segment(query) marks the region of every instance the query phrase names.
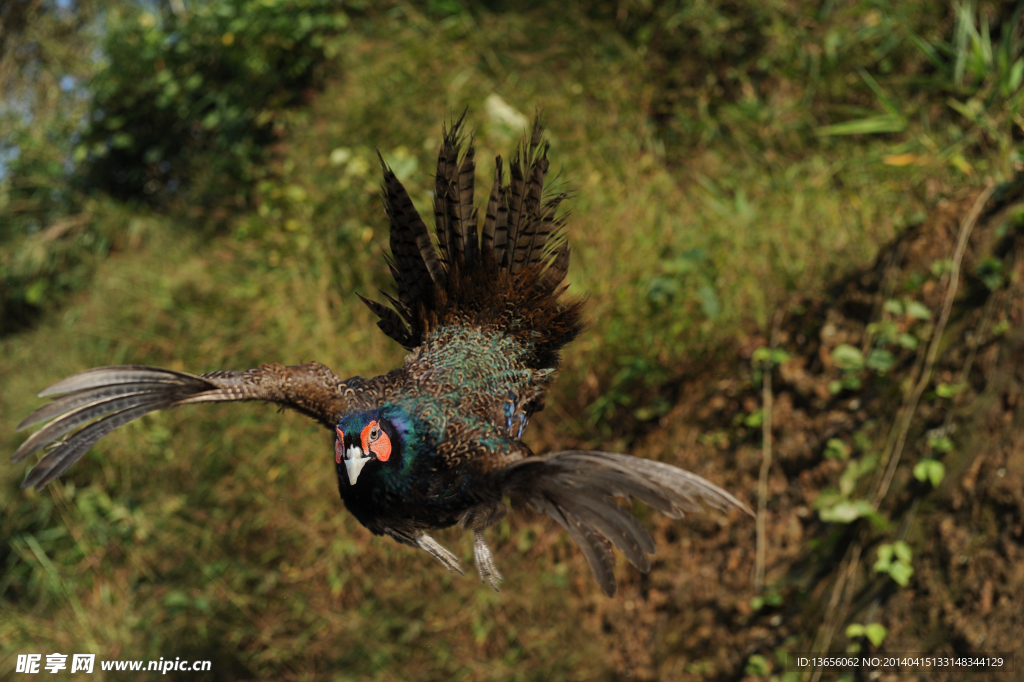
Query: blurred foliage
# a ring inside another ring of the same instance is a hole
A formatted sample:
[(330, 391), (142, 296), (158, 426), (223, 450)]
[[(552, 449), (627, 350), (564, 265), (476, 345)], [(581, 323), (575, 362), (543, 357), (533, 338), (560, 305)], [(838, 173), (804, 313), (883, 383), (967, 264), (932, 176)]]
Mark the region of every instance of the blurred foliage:
[(159, 14), (129, 6), (111, 12), (105, 23), (102, 42), (105, 57), (89, 85), (92, 97), (90, 121), (83, 127), (74, 160), (84, 162), (86, 182), (118, 197), (161, 197), (187, 185), (201, 189), (193, 199), (244, 195), (267, 148), (282, 133), (278, 119), (282, 110), (308, 99), (310, 91), (323, 84), (325, 64), (338, 53), (337, 37), (350, 25), (345, 5), (331, 0), (214, 0), (176, 9), (170, 2)]
[(36, 0), (24, 0), (3, 4), (0, 15), (5, 30), (0, 31), (0, 205), (0, 335), (21, 329), (35, 321), (46, 302), (53, 304), (63, 300), (63, 294), (87, 284), (95, 258), (109, 250), (114, 224), (96, 225), (83, 195), (75, 186), (70, 159), (79, 125), (88, 105), (79, 84), (90, 72), (89, 55), (97, 43), (92, 32), (99, 11), (96, 3), (84, 0), (72, 11)]
[(810, 4), (785, 0), (714, 0), (656, 3), (636, 0), (608, 6), (620, 31), (644, 52), (652, 72), (651, 114), (659, 124), (667, 145), (685, 147), (724, 138), (752, 150), (800, 148), (807, 131), (833, 115), (867, 103), (871, 94), (854, 75), (860, 69), (904, 79), (917, 73), (924, 59), (904, 38), (904, 31), (911, 27), (920, 35), (934, 36), (942, 30), (946, 4), (940, 0), (896, 3), (863, 2)]
[(327, 74), (324, 64), (337, 51), (337, 39), (349, 20), (339, 3), (313, 0), (222, 1), (175, 9), (176, 3), (164, 4), (158, 14), (130, 3), (107, 4), (103, 13), (90, 1), (64, 5), (25, 1), (6, 5), (5, 18), (13, 30), (5, 32), (0, 80), (8, 104), (0, 113), (2, 177), (0, 188), (0, 334), (24, 328), (49, 304), (53, 305), (88, 283), (97, 258), (132, 239), (129, 218), (107, 217), (111, 196), (136, 202), (184, 197), (191, 205), (246, 206), (255, 179), (265, 174), (268, 146), (280, 135), (282, 111), (307, 99)]

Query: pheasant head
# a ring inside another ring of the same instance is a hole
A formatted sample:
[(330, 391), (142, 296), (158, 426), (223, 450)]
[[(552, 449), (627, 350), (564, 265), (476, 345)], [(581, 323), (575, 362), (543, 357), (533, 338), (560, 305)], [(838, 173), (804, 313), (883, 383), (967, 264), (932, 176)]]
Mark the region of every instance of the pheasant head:
[(372, 485), (372, 480), (393, 478), (405, 468), (409, 441), (414, 432), (411, 415), (401, 407), (390, 405), (373, 410), (343, 415), (336, 427), (335, 456), (339, 484), (343, 486), (346, 480), (349, 486)]

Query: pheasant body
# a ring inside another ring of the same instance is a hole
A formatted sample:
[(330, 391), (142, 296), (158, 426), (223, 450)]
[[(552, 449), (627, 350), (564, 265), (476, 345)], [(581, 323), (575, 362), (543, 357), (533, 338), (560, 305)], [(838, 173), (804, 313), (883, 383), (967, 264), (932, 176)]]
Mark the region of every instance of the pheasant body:
[(198, 376), (150, 367), (133, 366), (92, 369), (56, 383), (39, 395), (63, 394), (28, 417), (18, 428), (49, 421), (15, 452), (14, 462), (55, 441), (22, 484), (39, 488), (59, 476), (110, 430), (152, 411), (201, 402), (259, 400), (294, 409), (314, 419), (333, 432), (338, 491), (348, 510), (370, 531), (428, 551), (450, 570), (462, 572), (458, 559), (430, 536), (428, 531), (458, 525), (474, 532), (474, 552), (481, 579), (495, 587), (501, 579), (482, 531), (505, 515), (506, 503), (550, 515), (569, 532), (584, 553), (603, 592), (615, 593), (613, 545), (641, 570), (648, 571), (655, 546), (650, 534), (613, 498), (633, 496), (675, 518), (706, 505), (751, 511), (732, 495), (701, 478), (673, 466), (626, 455), (592, 451), (568, 451), (536, 455), (520, 440), (531, 415), (543, 408), (543, 395), (558, 371), (560, 350), (580, 333), (582, 301), (564, 293), (569, 254), (557, 210), (565, 195), (543, 192), (548, 163), (539, 123), (511, 161), (507, 184), (500, 156), (481, 225), (474, 205), (475, 149), (464, 145), (460, 119), (444, 136), (437, 169), (434, 208), (436, 245), (401, 183), (384, 163), (383, 196), (390, 224), (391, 267), (397, 295), (386, 295), (393, 307), (360, 297), (378, 315), (381, 331), (410, 350), (402, 367), (372, 379), (341, 379), (320, 363), (288, 367), (269, 365), (240, 372), (220, 371)]
[(401, 453), (402, 462), (386, 461), (388, 466), (367, 464), (353, 485), (342, 462), (337, 462), (339, 491), (347, 507), (365, 527), (377, 534), (398, 534), (399, 539), (430, 529), (449, 527), (472, 517), (477, 509), (490, 518), (501, 515), (502, 489), (494, 484), (492, 473), (532, 453), (519, 439), (528, 419), (527, 408), (543, 391), (554, 374), (554, 369), (533, 369), (526, 364), (531, 355), (531, 347), (497, 329), (447, 324), (432, 331), (395, 374), (393, 397), (377, 411), (356, 415), (351, 425), (346, 417), (338, 424), (343, 432), (353, 434), (375, 420), (386, 422), (393, 453)]

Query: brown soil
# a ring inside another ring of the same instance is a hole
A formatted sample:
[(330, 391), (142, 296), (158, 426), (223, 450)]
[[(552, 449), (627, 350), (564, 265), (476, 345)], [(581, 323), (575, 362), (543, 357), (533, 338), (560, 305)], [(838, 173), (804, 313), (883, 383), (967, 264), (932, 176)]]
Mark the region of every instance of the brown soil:
[[(773, 373), (772, 462), (768, 484), (765, 606), (752, 608), (755, 561), (754, 523), (740, 515), (694, 517), (689, 529), (650, 515), (661, 552), (649, 576), (630, 573), (618, 599), (605, 601), (596, 615), (616, 652), (619, 674), (632, 679), (763, 679), (764, 663), (782, 680), (786, 653), (818, 651), (841, 653), (858, 644), (866, 651), (972, 655), (999, 652), (1015, 654), (1017, 666), (1024, 666), (1024, 280), (1024, 179), (995, 192), (974, 226), (962, 264), (956, 298), (927, 387), (913, 415), (894, 477), (877, 508), (884, 527), (862, 518), (851, 523), (823, 522), (815, 505), (824, 492), (835, 491), (850, 462), (877, 456), (880, 465), (857, 481), (847, 498), (874, 501), (941, 310), (950, 278), (940, 265), (952, 256), (961, 226), (980, 193), (967, 191), (939, 202), (926, 222), (906, 232), (881, 253), (874, 267), (846, 279), (827, 294), (792, 301), (777, 328), (776, 342), (791, 358)], [(740, 352), (746, 361), (710, 373), (682, 388), (683, 401), (633, 452), (673, 461), (732, 490), (756, 490), (762, 458), (762, 429), (750, 415), (762, 409), (762, 384), (753, 372), (751, 356), (767, 340), (752, 335)], [(890, 343), (894, 364), (884, 373), (869, 369), (843, 373), (831, 354), (842, 343), (870, 352), (884, 332), (913, 334), (920, 342), (914, 350)], [(874, 569), (879, 545), (902, 539), (913, 549), (913, 574), (905, 587)], [(847, 671), (848, 679), (952, 680), (965, 678), (964, 671), (884, 667)], [(845, 636), (849, 623), (882, 623), (889, 631), (880, 647)], [(946, 475), (937, 488), (914, 479), (913, 466), (926, 456), (943, 462)], [(890, 299), (912, 299), (929, 308), (931, 320), (918, 320), (882, 307)], [(824, 455), (829, 439), (840, 439), (850, 451), (848, 461)], [(858, 376), (861, 387), (832, 393), (829, 382)], [(1020, 672), (971, 674), (971, 679), (1016, 679)], [(966, 385), (953, 398), (936, 395), (937, 385)], [(953, 443), (946, 454), (928, 445), (944, 435)], [(764, 656), (760, 676), (751, 664), (751, 655)], [(838, 679), (840, 673), (826, 670), (820, 679)], [(870, 324), (888, 320), (888, 331)], [(995, 273), (987, 285), (980, 276)]]

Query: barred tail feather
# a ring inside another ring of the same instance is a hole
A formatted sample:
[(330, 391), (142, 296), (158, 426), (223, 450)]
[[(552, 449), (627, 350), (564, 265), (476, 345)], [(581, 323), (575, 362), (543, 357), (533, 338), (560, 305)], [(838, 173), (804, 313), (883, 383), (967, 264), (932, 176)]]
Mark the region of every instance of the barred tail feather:
[(385, 201), (385, 208), (390, 224), (390, 247), (395, 266), (394, 270), (400, 298), (405, 304), (410, 305), (428, 295), (434, 283), (445, 285), (445, 271), (438, 259), (427, 229), (403, 185), (381, 159), (383, 175), (382, 189)]
[[(502, 195), (502, 160), (499, 155), (495, 160), (495, 177), (491, 192), (488, 200), (481, 237), (481, 252), (491, 252), (497, 255), (496, 244), (496, 233), (499, 224), (499, 207), (503, 205), (501, 201)], [(500, 228), (504, 230), (505, 225), (503, 220)], [(507, 210), (500, 213), (503, 217)], [(503, 240), (502, 249), (504, 244)]]
[(549, 166), (542, 125), (537, 120), (527, 141), (522, 144), (509, 165), (509, 184), (504, 184), (502, 159), (497, 157), (494, 179), (488, 199), (482, 228), (478, 226), (478, 212), (474, 206), (475, 152), (472, 140), (465, 141), (464, 114), (445, 131), (438, 159), (433, 210), (435, 220), (436, 250), (405, 189), (385, 164), (383, 188), (391, 232), (391, 265), (397, 288), (397, 297), (389, 297), (398, 312), (387, 312), (383, 305), (363, 299), (380, 319), (378, 326), (390, 337), (411, 350), (422, 343), (425, 335), (438, 326), (453, 322), (493, 326), (511, 335), (522, 335), (535, 350), (535, 363), (538, 368), (556, 367), (558, 350), (580, 333), (581, 300), (564, 298), (564, 281), (569, 265), (569, 249), (563, 235), (563, 219), (556, 214), (566, 194), (545, 195), (544, 186)]

